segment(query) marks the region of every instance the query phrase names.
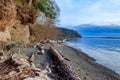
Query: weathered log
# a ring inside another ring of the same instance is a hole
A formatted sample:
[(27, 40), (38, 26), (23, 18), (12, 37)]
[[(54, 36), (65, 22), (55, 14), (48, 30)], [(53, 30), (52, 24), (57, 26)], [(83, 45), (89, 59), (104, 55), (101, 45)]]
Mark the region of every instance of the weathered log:
[(7, 61), (13, 65), (18, 67), (19, 68), (29, 67), (30, 66), (28, 60), (24, 58), (22, 57), (24, 56), (21, 56), (15, 53), (15, 54), (12, 55), (10, 59), (6, 61), (7, 63)]
[(54, 63), (57, 67), (58, 73), (59, 76), (62, 77), (62, 80), (82, 80), (78, 77), (79, 76), (75, 74), (75, 72), (70, 69), (70, 65), (69, 67), (68, 64), (67, 65), (65, 60), (56, 49), (52, 46), (50, 48), (50, 54), (52, 58)]

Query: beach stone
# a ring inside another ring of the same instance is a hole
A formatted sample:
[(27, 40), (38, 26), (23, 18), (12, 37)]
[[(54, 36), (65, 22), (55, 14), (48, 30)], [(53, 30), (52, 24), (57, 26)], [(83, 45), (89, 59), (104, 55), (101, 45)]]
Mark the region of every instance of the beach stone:
[(0, 56), (0, 61), (1, 63), (4, 58), (3, 56)]
[(2, 63), (7, 60), (9, 59), (9, 57), (4, 55), (2, 56), (0, 56), (0, 63)]
[(29, 78), (31, 77), (27, 78), (22, 80), (34, 80), (34, 78)]
[(11, 76), (17, 73), (16, 71), (12, 71), (7, 74), (10, 76)]
[[(35, 77), (36, 78), (28, 77), (28, 78), (22, 80), (44, 80), (39, 77)], [(45, 80), (45, 79), (44, 79)]]
[(44, 49), (42, 51), (41, 49), (42, 56), (45, 52), (45, 50)]
[(3, 56), (4, 54), (4, 52), (2, 51), (0, 51), (0, 56)]
[(34, 62), (35, 54), (33, 52), (29, 60), (30, 62)]

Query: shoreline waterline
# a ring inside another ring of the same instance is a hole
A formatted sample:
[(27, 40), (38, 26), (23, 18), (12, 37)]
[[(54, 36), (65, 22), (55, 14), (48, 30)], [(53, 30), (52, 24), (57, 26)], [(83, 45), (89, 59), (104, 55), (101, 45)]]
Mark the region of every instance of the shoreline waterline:
[(90, 56), (84, 52), (79, 49), (73, 48), (75, 47), (67, 46), (66, 44), (66, 46), (71, 48), (72, 49), (79, 52), (76, 54), (79, 55), (79, 53), (80, 53), (90, 60), (91, 60), (95, 63), (94, 64), (102, 68), (106, 68), (104, 69), (111, 71), (116, 74), (120, 75), (120, 73), (118, 73), (113, 70), (109, 68), (104, 65), (103, 65), (98, 62), (97, 61), (96, 59)]
[(119, 51), (120, 53), (120, 47), (119, 49), (120, 45), (120, 40), (103, 39), (89, 38), (85, 39), (87, 38), (83, 38), (81, 39), (73, 39), (72, 41), (66, 42), (66, 45), (70, 46), (85, 53), (87, 55), (95, 59), (96, 61), (96, 63), (98, 63), (114, 71), (119, 74), (120, 74), (120, 62), (119, 64), (120, 59), (120, 55)]

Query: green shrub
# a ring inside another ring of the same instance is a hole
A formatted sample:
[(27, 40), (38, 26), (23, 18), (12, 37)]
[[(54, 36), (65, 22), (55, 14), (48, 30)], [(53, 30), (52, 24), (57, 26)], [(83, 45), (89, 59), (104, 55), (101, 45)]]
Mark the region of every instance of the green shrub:
[(35, 5), (35, 7), (39, 8), (39, 10), (43, 12), (43, 14), (44, 12), (47, 17), (55, 19), (57, 16), (59, 12), (58, 6), (57, 5), (54, 1), (48, 0), (36, 0)]

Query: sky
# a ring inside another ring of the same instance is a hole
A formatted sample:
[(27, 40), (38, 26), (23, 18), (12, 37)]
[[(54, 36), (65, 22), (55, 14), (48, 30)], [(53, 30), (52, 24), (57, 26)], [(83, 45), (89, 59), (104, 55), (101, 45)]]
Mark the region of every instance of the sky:
[(56, 0), (57, 3), (60, 9), (60, 14), (59, 18), (60, 22), (59, 24), (63, 26), (65, 26), (74, 25), (74, 26), (82, 24), (91, 24), (104, 25), (108, 24), (106, 25), (111, 24), (120, 25), (120, 0)]

